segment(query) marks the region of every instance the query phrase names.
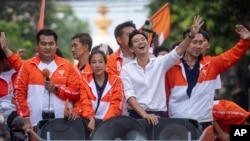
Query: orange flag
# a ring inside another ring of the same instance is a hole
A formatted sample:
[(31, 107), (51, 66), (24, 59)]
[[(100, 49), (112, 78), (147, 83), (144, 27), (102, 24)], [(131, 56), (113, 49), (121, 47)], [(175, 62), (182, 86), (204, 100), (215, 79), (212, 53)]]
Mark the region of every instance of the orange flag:
[[(170, 11), (169, 4), (167, 3), (163, 5), (155, 14), (151, 16), (149, 20), (152, 22), (152, 29), (158, 36), (158, 45), (161, 45), (165, 39), (167, 39), (168, 36), (170, 32), (171, 21), (170, 16)], [(150, 44), (152, 40), (152, 35), (153, 34), (149, 35), (149, 39), (148, 40)]]
[(37, 25), (37, 32), (42, 29), (44, 28), (44, 21), (45, 7), (45, 0), (41, 0), (40, 11), (39, 17)]

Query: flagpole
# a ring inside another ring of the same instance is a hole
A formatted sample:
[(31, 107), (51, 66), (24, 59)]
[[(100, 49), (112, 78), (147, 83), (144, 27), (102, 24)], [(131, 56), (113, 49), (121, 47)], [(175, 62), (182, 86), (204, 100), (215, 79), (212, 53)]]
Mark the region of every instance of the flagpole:
[(45, 0), (41, 0), (40, 10), (39, 17), (37, 24), (37, 31), (36, 29), (37, 32), (42, 29), (44, 28), (44, 22), (45, 8)]

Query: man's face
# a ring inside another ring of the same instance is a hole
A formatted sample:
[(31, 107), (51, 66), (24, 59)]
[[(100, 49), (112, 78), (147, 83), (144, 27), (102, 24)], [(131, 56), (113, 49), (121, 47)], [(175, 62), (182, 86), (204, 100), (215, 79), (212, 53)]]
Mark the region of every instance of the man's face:
[(79, 38), (76, 38), (72, 40), (71, 45), (72, 49), (71, 47), (72, 51), (72, 54), (74, 58), (74, 59), (78, 60), (83, 57), (86, 51), (88, 46), (86, 45), (88, 44), (83, 44), (81, 43)]
[(42, 61), (44, 60), (46, 61), (50, 61), (54, 59), (54, 56), (56, 52), (57, 44), (55, 41), (54, 36), (50, 35), (50, 36), (45, 35), (41, 35), (40, 38), (39, 44), (38, 42), (37, 45), (37, 51), (40, 56)]
[(138, 56), (142, 56), (147, 55), (148, 57), (149, 51), (149, 45), (146, 38), (141, 34), (136, 34), (138, 35), (133, 36), (132, 41), (132, 46), (131, 51), (135, 53), (137, 57)]
[(186, 53), (187, 53), (192, 56), (195, 57), (197, 57), (201, 54), (203, 54), (204, 50), (203, 38), (202, 34), (199, 33), (195, 35), (195, 37), (191, 42), (189, 46), (186, 51)]
[(122, 29), (122, 33), (123, 32), (121, 36), (117, 37), (117, 39), (120, 45), (123, 49), (129, 49), (128, 43), (129, 39), (129, 35), (135, 30), (133, 27), (126, 27)]

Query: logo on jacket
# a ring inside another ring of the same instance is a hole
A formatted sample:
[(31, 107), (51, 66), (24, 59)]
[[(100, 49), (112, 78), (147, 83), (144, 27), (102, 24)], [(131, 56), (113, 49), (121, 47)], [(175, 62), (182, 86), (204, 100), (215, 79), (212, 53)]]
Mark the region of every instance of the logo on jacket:
[(60, 70), (58, 71), (61, 77), (63, 76), (64, 72), (64, 70)]

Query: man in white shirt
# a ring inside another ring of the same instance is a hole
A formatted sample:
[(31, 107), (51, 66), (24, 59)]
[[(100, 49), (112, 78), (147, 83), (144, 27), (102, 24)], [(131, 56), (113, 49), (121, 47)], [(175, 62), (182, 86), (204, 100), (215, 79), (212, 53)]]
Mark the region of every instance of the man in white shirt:
[(159, 122), (157, 118), (162, 117), (164, 113), (167, 109), (166, 102), (166, 96), (164, 84), (165, 81), (164, 76), (166, 71), (176, 63), (182, 56), (188, 46), (191, 42), (195, 35), (203, 24), (201, 16), (195, 16), (191, 30), (191, 31), (188, 35), (180, 44), (177, 48), (173, 50), (167, 55), (155, 58), (150, 58), (148, 54), (149, 52), (149, 44), (147, 40), (146, 35), (142, 33), (135, 29), (129, 36), (129, 46), (132, 51), (136, 56), (135, 60), (123, 66), (121, 72), (120, 76), (122, 79), (123, 86), (126, 99), (129, 105), (129, 116), (139, 119), (144, 118), (151, 124), (155, 125)]

